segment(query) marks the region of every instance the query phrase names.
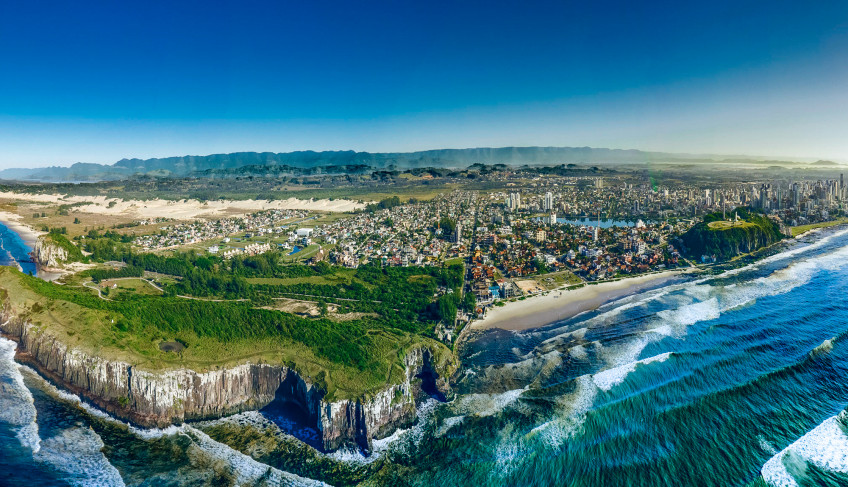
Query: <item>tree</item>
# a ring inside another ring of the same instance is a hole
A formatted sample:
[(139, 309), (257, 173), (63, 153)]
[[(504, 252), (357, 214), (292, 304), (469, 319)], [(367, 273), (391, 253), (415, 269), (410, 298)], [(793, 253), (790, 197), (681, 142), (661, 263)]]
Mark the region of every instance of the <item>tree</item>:
[(448, 324), (453, 324), (456, 318), (457, 311), (457, 307), (454, 295), (443, 295), (438, 300), (437, 307), (439, 318)]
[(442, 230), (444, 235), (452, 235), (456, 228), (456, 221), (446, 216), (441, 218), (439, 222), (439, 226)]
[(476, 305), (476, 298), (473, 292), (466, 292), (463, 298), (463, 308), (467, 311), (473, 311)]

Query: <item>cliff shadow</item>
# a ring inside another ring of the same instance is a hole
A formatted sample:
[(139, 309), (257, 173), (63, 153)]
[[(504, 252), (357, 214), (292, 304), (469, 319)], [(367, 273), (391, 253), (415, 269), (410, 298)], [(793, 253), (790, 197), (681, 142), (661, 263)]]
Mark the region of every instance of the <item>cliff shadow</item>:
[(282, 431), (319, 450), (323, 447), (320, 433), (317, 428), (317, 418), (310, 410), (306, 391), (302, 382), (298, 380), (296, 374), (288, 374), (276, 391), (274, 400), (259, 411), (263, 416), (277, 425)]
[(420, 390), (428, 397), (433, 398), (440, 402), (446, 402), (446, 395), (439, 389), (438, 385), (439, 375), (433, 370), (429, 353), (425, 351), (425, 358), (424, 363), (419, 373), (414, 376), (420, 380)]

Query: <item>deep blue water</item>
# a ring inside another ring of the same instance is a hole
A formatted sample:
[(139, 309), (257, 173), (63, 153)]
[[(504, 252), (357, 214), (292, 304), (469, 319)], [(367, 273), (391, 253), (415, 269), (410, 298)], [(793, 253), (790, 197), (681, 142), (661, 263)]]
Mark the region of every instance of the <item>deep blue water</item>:
[(36, 265), (29, 254), (33, 250), (20, 237), (19, 235), (0, 223), (0, 265), (6, 266), (19, 264), (22, 271), (33, 275), (37, 273)]
[(302, 249), (298, 246), (294, 246), (292, 250), (288, 255), (292, 255), (300, 251)]
[(523, 332), (488, 331), (463, 348), (464, 371), (456, 386), (457, 397), (447, 403), (427, 402), (415, 427), (375, 444), (376, 453), (367, 458), (352, 450), (322, 455), (299, 439), (295, 419), (288, 424), (283, 411), (250, 412), (224, 419), (163, 430), (137, 431), (79, 404), (11, 360), (12, 342), (0, 340), (0, 447), (0, 484), (21, 485), (252, 485), (307, 484), (315, 480), (335, 485), (353, 485), (367, 480), (371, 485), (706, 486), (848, 486), (848, 421), (843, 413), (848, 403), (848, 230), (819, 232), (762, 262), (716, 276), (696, 278), (622, 299), (565, 322)]

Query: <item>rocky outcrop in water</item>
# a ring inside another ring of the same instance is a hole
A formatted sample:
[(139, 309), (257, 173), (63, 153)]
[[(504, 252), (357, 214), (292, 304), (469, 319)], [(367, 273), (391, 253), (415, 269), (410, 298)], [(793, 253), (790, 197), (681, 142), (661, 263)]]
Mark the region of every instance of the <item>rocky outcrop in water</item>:
[(39, 265), (43, 267), (50, 267), (54, 268), (59, 266), (68, 260), (68, 251), (60, 246), (54, 243), (47, 237), (41, 235), (36, 242), (32, 254), (33, 260)]
[(284, 366), (250, 363), (216, 370), (200, 371), (185, 369), (156, 372), (141, 370), (127, 363), (109, 360), (70, 348), (55, 337), (11, 313), (7, 304), (2, 312), (0, 330), (7, 336), (18, 342), (18, 360), (34, 366), (40, 373), (65, 388), (87, 399), (115, 416), (145, 427), (162, 427), (187, 420), (215, 418), (243, 411), (260, 409), (275, 401), (295, 404), (319, 434), (321, 446), (326, 450), (334, 450), (345, 444), (355, 444), (367, 450), (372, 439), (384, 437), (415, 420), (418, 402), (430, 394), (447, 393), (448, 383), (433, 371), (429, 349), (415, 349), (404, 358), (406, 375), (401, 383), (388, 386), (373, 397), (325, 401), (325, 390), (301, 377), (296, 370)]

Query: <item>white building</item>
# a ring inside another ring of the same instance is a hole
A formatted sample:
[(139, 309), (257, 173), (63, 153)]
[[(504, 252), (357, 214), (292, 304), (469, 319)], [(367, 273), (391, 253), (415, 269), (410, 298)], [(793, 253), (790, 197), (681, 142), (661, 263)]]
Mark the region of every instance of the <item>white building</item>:
[(543, 209), (545, 211), (549, 211), (553, 209), (554, 204), (554, 200), (552, 192), (546, 192), (544, 196)]

